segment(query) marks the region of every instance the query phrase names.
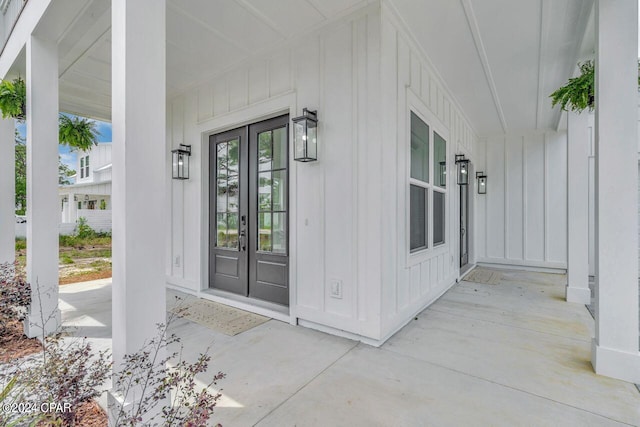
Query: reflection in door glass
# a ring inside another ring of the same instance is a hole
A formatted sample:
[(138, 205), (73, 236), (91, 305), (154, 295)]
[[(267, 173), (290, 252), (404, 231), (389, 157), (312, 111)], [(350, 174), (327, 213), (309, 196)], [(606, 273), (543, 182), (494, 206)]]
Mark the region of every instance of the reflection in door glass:
[(216, 204), (216, 246), (222, 248), (238, 249), (238, 218), (239, 204), (238, 197), (239, 187), (238, 164), (238, 139), (217, 144), (217, 157), (216, 161), (217, 165), (216, 178), (217, 191)]
[(287, 126), (280, 128), (263, 132), (258, 135), (258, 196), (258, 225), (257, 246), (259, 251), (286, 254), (287, 250), (287, 137)]

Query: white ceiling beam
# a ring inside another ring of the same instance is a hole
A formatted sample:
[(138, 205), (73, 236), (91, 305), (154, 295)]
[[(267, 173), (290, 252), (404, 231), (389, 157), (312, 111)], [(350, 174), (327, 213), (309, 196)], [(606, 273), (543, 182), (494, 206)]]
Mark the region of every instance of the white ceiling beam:
[(274, 21), (269, 18), (263, 13), (256, 8), (246, 0), (235, 0), (238, 5), (242, 7), (248, 12), (253, 15), (267, 26), (274, 31), (283, 38), (287, 38), (287, 34), (283, 33), (280, 26), (277, 25)]
[(507, 125), (500, 99), (499, 98), (491, 69), (482, 38), (480, 32), (478, 22), (472, 7), (470, 0), (461, 0), (465, 15), (467, 20), (468, 26), (474, 41), (477, 53), (481, 62), (485, 75), (488, 87), (489, 87), (500, 122), (504, 133), (507, 133)]
[[(568, 78), (574, 76), (577, 70), (578, 70), (577, 63), (591, 58), (582, 58), (582, 53), (585, 48), (585, 44), (587, 43), (588, 33), (594, 29), (590, 24), (593, 20), (594, 8), (594, 0), (584, 0), (581, 4), (578, 21), (575, 32), (581, 36), (576, 38), (573, 50), (575, 52), (573, 60), (571, 64), (571, 74), (566, 77)], [(564, 117), (566, 117), (565, 112), (559, 109), (555, 113), (555, 124), (554, 128), (559, 131)]]

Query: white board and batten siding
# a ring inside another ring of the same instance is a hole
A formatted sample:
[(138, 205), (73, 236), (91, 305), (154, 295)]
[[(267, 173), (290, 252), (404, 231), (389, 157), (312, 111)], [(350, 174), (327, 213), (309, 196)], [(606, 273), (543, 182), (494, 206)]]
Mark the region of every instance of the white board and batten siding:
[[(392, 10), (382, 7), (382, 100), (383, 145), (382, 182), (383, 201), (382, 212), (383, 242), (382, 270), (382, 338), (389, 337), (455, 283), (458, 276), (458, 241), (459, 225), (458, 209), (459, 192), (451, 171), (455, 170), (454, 155), (463, 153), (474, 162), (474, 148), (477, 138), (461, 110), (447, 89), (424, 53), (418, 47)], [(428, 125), (447, 139), (447, 183), (445, 244), (414, 255), (409, 253), (409, 214), (410, 136), (410, 110), (416, 110), (426, 120)]]
[(506, 265), (561, 269), (566, 269), (566, 247), (567, 219), (566, 132), (530, 132), (484, 137), (479, 140), (477, 152), (477, 167), (487, 173), (487, 195), (476, 195), (476, 253), (478, 262)]
[[(190, 180), (168, 182), (170, 189), (171, 231), (168, 244), (167, 279), (170, 284), (196, 292), (208, 289), (208, 135), (281, 114), (299, 115), (304, 107), (319, 110), (318, 161), (304, 164), (290, 160), (290, 216), (289, 221), (291, 317), (310, 324), (332, 328), (373, 340), (380, 339), (381, 245), (381, 170), (382, 161), (380, 127), (380, 5), (372, 5), (340, 19), (317, 31), (202, 84), (170, 100), (168, 107), (168, 151), (182, 143), (192, 145)], [(342, 285), (342, 298), (330, 296), (331, 284), (336, 280)]]

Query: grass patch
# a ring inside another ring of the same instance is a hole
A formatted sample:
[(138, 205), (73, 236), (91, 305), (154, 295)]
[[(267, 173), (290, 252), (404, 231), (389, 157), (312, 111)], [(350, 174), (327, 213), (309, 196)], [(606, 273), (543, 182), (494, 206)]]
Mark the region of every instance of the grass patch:
[(26, 248), (26, 238), (22, 237), (17, 237), (15, 240), (15, 249), (16, 251), (25, 250)]
[(60, 258), (61, 263), (64, 264), (74, 264), (75, 262), (71, 257), (66, 254), (63, 254)]
[(82, 248), (96, 246), (111, 246), (111, 236), (91, 236), (87, 237), (69, 236), (59, 235), (59, 247), (76, 248)]

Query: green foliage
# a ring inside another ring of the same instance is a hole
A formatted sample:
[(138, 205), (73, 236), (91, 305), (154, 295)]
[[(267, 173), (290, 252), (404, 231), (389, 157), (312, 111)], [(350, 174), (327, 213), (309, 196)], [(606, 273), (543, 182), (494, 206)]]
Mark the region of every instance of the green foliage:
[(97, 236), (96, 233), (87, 223), (87, 219), (83, 217), (79, 217), (77, 221), (76, 230), (75, 236), (81, 239), (85, 239)]
[[(552, 107), (559, 104), (562, 110), (580, 113), (586, 109), (593, 111), (595, 107), (595, 65), (592, 59), (578, 65), (581, 73), (579, 77), (570, 78), (566, 84), (555, 91), (550, 96), (552, 103)], [(638, 77), (638, 86), (640, 86), (640, 75)], [(640, 60), (637, 67), (640, 73)]]
[(26, 146), (25, 141), (16, 130), (15, 133), (15, 200), (16, 214), (21, 215), (25, 215), (26, 205)]
[(76, 262), (67, 254), (62, 254), (60, 258), (61, 263), (64, 264), (68, 265), (69, 264), (73, 264)]
[[(81, 238), (74, 235), (59, 235), (59, 247), (71, 247), (81, 249), (92, 246), (109, 246), (111, 243), (111, 237), (110, 233), (96, 232), (95, 235), (89, 237)], [(74, 253), (72, 256), (78, 258), (78, 254)], [(103, 256), (107, 257), (111, 255), (94, 255), (97, 256)]]
[(22, 237), (16, 237), (15, 242), (15, 250), (17, 251), (26, 249), (26, 238)]
[(59, 143), (70, 147), (77, 150), (86, 151), (90, 150), (92, 146), (97, 145), (97, 137), (100, 133), (97, 131), (95, 122), (89, 119), (75, 116), (70, 116), (63, 114), (59, 114)]
[(71, 183), (69, 178), (73, 176), (76, 172), (75, 170), (69, 168), (66, 164), (62, 163), (60, 155), (59, 157), (58, 174), (58, 185), (70, 185)]
[(593, 61), (590, 60), (578, 65), (582, 74), (574, 78), (570, 78), (567, 84), (554, 91), (550, 96), (552, 99), (552, 107), (560, 103), (561, 110), (580, 112), (588, 108), (590, 112), (593, 111), (595, 98), (594, 95), (594, 78), (595, 70)]
[(100, 202), (99, 209), (102, 210), (106, 210), (106, 202), (103, 198)]
[(13, 118), (23, 122), (26, 117), (26, 86), (24, 81), (19, 77), (12, 81), (6, 80), (2, 80), (0, 83), (0, 110), (2, 110), (2, 118)]

